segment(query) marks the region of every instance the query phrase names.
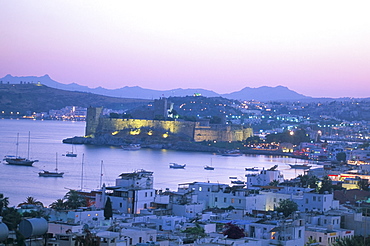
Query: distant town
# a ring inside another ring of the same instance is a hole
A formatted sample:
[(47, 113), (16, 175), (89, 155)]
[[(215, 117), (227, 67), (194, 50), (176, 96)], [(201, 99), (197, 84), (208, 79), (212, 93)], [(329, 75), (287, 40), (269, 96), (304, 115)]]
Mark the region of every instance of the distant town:
[[(114, 186), (103, 186), (92, 192), (69, 190), (65, 196), (50, 204), (44, 204), (33, 197), (27, 197), (25, 202), (13, 207), (8, 207), (10, 198), (0, 194), (0, 245), (92, 245), (197, 245), (259, 246), (276, 245), (296, 246), (323, 245), (370, 245), (370, 190), (369, 186), (370, 174), (370, 101), (358, 99), (310, 101), (242, 101), (217, 97), (205, 97), (199, 94), (184, 97), (163, 97), (134, 105), (108, 108), (103, 102), (100, 106), (71, 105), (40, 112), (15, 108), (9, 109), (4, 101), (5, 95), (1, 96), (1, 117), (38, 120), (63, 120), (86, 121), (85, 135), (63, 140), (68, 143), (116, 145), (125, 148), (166, 148), (179, 150), (215, 152), (222, 155), (239, 156), (245, 154), (282, 155), (309, 160), (322, 167), (314, 168), (309, 164), (291, 164), (291, 168), (305, 170), (304, 174), (288, 180), (274, 165), (265, 169), (246, 167), (245, 180), (230, 176), (231, 184), (212, 183), (204, 181), (179, 184), (177, 190), (156, 190), (153, 186), (154, 173), (149, 170), (137, 170), (133, 172), (119, 174)], [(174, 162), (170, 168), (185, 168)]]

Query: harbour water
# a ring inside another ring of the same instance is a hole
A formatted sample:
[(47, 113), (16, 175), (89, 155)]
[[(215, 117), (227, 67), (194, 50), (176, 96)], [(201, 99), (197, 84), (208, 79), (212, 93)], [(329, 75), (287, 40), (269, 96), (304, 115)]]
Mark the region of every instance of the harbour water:
[[(69, 189), (88, 190), (98, 189), (101, 183), (105, 183), (107, 186), (115, 184), (115, 180), (122, 172), (131, 172), (139, 169), (143, 169), (154, 172), (154, 188), (163, 190), (167, 188), (173, 190), (177, 189), (178, 184), (197, 181), (201, 182), (230, 183), (231, 176), (244, 180), (246, 172), (245, 167), (269, 168), (275, 165), (283, 172), (285, 178), (289, 179), (303, 174), (303, 170), (291, 169), (288, 164), (302, 164), (308, 161), (283, 157), (245, 155), (237, 157), (216, 155), (211, 153), (183, 152), (160, 149), (141, 149), (137, 151), (126, 151), (118, 147), (62, 144), (64, 138), (84, 135), (85, 122), (20, 120), (12, 119), (0, 119), (0, 155), (15, 155), (17, 133), (19, 133), (19, 142), (18, 147), (20, 156), (27, 157), (28, 135), (30, 131), (30, 158), (40, 160), (31, 167), (6, 165), (4, 161), (0, 164), (0, 193), (9, 198), (10, 205), (13, 206), (25, 201), (27, 196), (31, 196), (40, 201), (46, 206), (63, 197)], [(59, 171), (65, 172), (64, 177), (60, 178), (44, 177), (39, 177), (38, 172), (42, 170), (54, 170), (57, 158)], [(169, 169), (169, 163), (187, 164), (185, 169)], [(77, 157), (67, 157), (63, 154), (72, 150), (77, 153)], [(204, 170), (204, 165), (212, 165), (215, 170)]]

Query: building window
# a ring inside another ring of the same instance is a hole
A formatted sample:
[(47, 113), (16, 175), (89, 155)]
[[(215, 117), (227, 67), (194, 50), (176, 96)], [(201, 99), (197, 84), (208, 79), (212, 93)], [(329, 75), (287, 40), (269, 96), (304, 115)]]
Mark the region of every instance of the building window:
[(308, 198), (306, 198), (306, 204), (308, 204)]
[(302, 231), (300, 229), (298, 232), (298, 236), (300, 239), (302, 235)]
[(120, 203), (120, 208), (122, 208), (122, 203)]
[(153, 196), (153, 192), (151, 192), (150, 194), (151, 198)]
[(199, 191), (202, 191), (202, 187), (199, 187)]
[(234, 203), (234, 198), (232, 198), (231, 201), (231, 203)]
[(219, 201), (218, 200), (217, 196), (216, 198), (215, 196), (215, 202)]
[(148, 208), (147, 207), (147, 204), (145, 202), (144, 204), (144, 209)]
[(321, 202), (321, 197), (319, 195), (318, 200), (318, 202)]
[(273, 202), (276, 202), (276, 198), (275, 199), (274, 197)]
[(240, 205), (242, 201), (240, 200), (242, 199), (239, 199), (239, 203)]
[(224, 198), (224, 199), (225, 204), (227, 199), (225, 198)]
[(322, 242), (322, 237), (319, 237), (319, 242)]
[(313, 201), (316, 201), (316, 196), (313, 196)]
[(145, 192), (145, 197), (147, 197), (147, 192)]

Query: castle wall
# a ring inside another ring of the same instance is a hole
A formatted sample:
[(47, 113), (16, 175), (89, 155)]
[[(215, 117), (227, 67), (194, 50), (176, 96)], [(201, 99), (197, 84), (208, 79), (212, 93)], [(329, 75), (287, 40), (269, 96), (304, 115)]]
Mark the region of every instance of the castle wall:
[(175, 134), (182, 135), (188, 137), (192, 139), (194, 134), (194, 127), (195, 123), (193, 122), (168, 121), (162, 120), (153, 120), (131, 119), (124, 119), (104, 118), (100, 118), (99, 125), (96, 130), (100, 133), (111, 133), (116, 131), (120, 131), (130, 129), (132, 130), (139, 129), (142, 131), (159, 131), (162, 133), (168, 132), (170, 134)]
[(207, 141), (242, 141), (254, 135), (253, 134), (252, 128), (246, 128), (240, 125), (205, 124), (208, 122), (173, 121), (159, 120), (133, 119), (127, 119), (109, 118), (101, 117), (101, 115), (103, 108), (93, 108), (89, 107), (87, 113), (85, 135), (94, 137), (97, 134), (112, 134), (118, 131), (137, 131), (143, 133), (147, 133), (151, 131), (161, 134), (168, 133), (188, 138), (196, 142)]
[(213, 140), (220, 141), (242, 141), (251, 136), (253, 136), (253, 133), (251, 128), (245, 128), (242, 126), (235, 126), (231, 125), (227, 126), (223, 125), (211, 125), (208, 127), (204, 127), (197, 125), (194, 132), (194, 141), (196, 142), (207, 141), (215, 141)]

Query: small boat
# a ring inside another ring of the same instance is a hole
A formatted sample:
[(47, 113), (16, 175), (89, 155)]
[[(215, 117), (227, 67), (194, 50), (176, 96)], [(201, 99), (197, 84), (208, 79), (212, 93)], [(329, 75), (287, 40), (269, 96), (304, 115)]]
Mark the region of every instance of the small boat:
[(187, 164), (180, 164), (174, 163), (170, 163), (169, 167), (175, 169), (184, 169), (186, 165)]
[(231, 183), (234, 184), (245, 184), (245, 182), (241, 180), (232, 180)]
[(231, 176), (230, 175), (229, 179), (237, 179), (237, 177)]
[(206, 165), (205, 167), (204, 165), (204, 169), (207, 170), (214, 170), (214, 167)]
[(132, 150), (130, 151), (134, 150), (138, 150), (141, 149), (141, 145), (139, 144), (128, 144), (130, 145), (125, 145), (120, 147), (124, 150)]
[(53, 171), (48, 171), (44, 170), (38, 173), (40, 177), (63, 177), (64, 173), (65, 172), (59, 172), (58, 173), (57, 168), (55, 172)]
[(77, 154), (72, 152), (68, 152), (64, 155), (67, 157), (77, 157)]
[(235, 156), (240, 156), (242, 155), (239, 150), (230, 150), (225, 152), (221, 155), (224, 156), (233, 156), (237, 157)]
[(246, 170), (244, 171), (258, 171), (260, 170), (256, 167), (248, 167), (244, 169)]
[(56, 166), (55, 171), (48, 171), (44, 170), (38, 173), (40, 177), (63, 177), (64, 173), (65, 172), (58, 172), (58, 166), (57, 157), (57, 153), (56, 155)]
[(73, 148), (73, 144), (72, 146), (72, 151), (67, 151), (65, 155), (63, 156), (70, 157), (77, 157), (77, 155), (78, 154), (74, 153)]
[(293, 169), (309, 169), (313, 166), (311, 166), (307, 164), (289, 164), (289, 166)]
[(17, 134), (16, 149), (16, 155), (14, 156), (10, 155), (6, 155), (3, 160), (8, 164), (11, 165), (30, 166), (32, 166), (34, 162), (38, 162), (38, 160), (31, 160), (29, 159), (30, 145), (30, 133), (29, 131), (28, 140), (28, 158), (25, 158), (18, 156), (19, 135), (19, 133)]

